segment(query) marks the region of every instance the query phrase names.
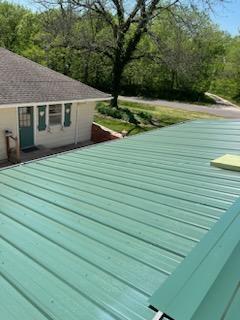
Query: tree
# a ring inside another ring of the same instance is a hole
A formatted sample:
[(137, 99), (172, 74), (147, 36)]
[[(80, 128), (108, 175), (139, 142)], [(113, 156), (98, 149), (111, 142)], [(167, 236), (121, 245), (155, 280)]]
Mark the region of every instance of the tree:
[(18, 26), (23, 18), (29, 11), (20, 6), (8, 3), (9, 2), (0, 2), (0, 46), (7, 48), (11, 50), (17, 50), (17, 49), (19, 45), (19, 40), (17, 36), (17, 30)]
[(212, 92), (214, 92), (227, 98), (227, 99), (231, 99), (237, 102), (240, 102), (240, 36), (230, 37), (229, 35), (225, 35), (224, 43), (225, 47), (225, 53), (222, 59), (222, 63), (215, 74), (214, 80), (213, 81), (211, 87)]
[[(137, 0), (132, 3), (128, 1), (118, 0), (67, 0), (65, 1), (59, 0), (55, 3), (60, 6), (61, 10), (71, 7), (71, 9), (79, 10), (84, 14), (101, 18), (108, 29), (111, 33), (111, 40), (104, 43), (96, 41), (87, 46), (90, 43), (86, 42), (82, 48), (102, 54), (112, 61), (112, 94), (113, 96), (112, 105), (117, 107), (117, 101), (120, 90), (122, 76), (125, 68), (131, 61), (136, 60), (142, 57), (142, 55), (137, 55), (136, 50), (144, 34), (146, 34), (156, 16), (165, 11), (182, 4), (180, 0), (165, 1), (159, 0)], [(40, 0), (46, 5), (48, 4), (48, 0)], [(202, 2), (208, 3), (207, 0)]]
[(0, 46), (4, 47), (17, 53), (32, 59), (37, 62), (44, 64), (44, 52), (40, 46), (41, 41), (37, 38), (41, 32), (41, 24), (37, 13), (33, 13), (29, 10), (24, 8), (24, 7), (6, 2), (0, 2)]
[[(119, 92), (130, 94), (139, 94), (170, 99), (195, 99), (208, 89), (213, 77), (215, 76), (215, 87), (222, 91), (227, 88), (223, 83), (231, 84), (232, 96), (239, 96), (239, 40), (222, 35), (207, 16), (193, 6), (183, 6), (180, 0), (166, 4), (166, 1), (146, 1), (124, 2), (120, 0), (94, 0), (90, 2), (77, 0), (64, 0), (51, 8), (46, 0), (42, 0), (48, 7), (40, 13), (30, 11), (19, 6), (6, 3), (0, 3), (0, 41), (1, 45), (48, 67), (103, 90), (113, 92), (113, 106), (117, 106), (117, 99)], [(227, 53), (223, 61), (222, 46), (226, 47)], [(151, 6), (154, 2), (155, 9), (150, 10)]]
[(208, 16), (195, 8), (188, 8), (184, 10), (178, 8), (174, 15), (167, 13), (159, 19), (156, 19), (150, 31), (150, 37), (153, 43), (154, 49), (151, 54), (153, 60), (164, 68), (166, 76), (165, 81), (170, 92), (175, 90), (182, 91), (186, 94), (192, 92), (197, 96), (198, 92), (200, 95), (209, 89), (216, 66), (224, 51), (223, 43), (224, 39), (223, 33), (219, 31), (217, 27), (212, 24)]
[(208, 16), (195, 8), (176, 8), (174, 13), (165, 11), (161, 16), (155, 18), (149, 29), (140, 42), (138, 46), (138, 53), (146, 52), (145, 57), (139, 60), (131, 62), (125, 69), (122, 80), (122, 93), (129, 95), (140, 95), (165, 99), (170, 100), (186, 100), (193, 101), (205, 99), (204, 92), (209, 90), (212, 79), (222, 62), (224, 51), (225, 35), (213, 24)]

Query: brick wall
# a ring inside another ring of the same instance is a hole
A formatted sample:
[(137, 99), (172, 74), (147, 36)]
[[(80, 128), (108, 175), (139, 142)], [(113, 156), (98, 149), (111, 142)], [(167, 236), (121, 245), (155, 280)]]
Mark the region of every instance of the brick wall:
[(109, 129), (94, 122), (92, 125), (92, 135), (91, 140), (96, 143), (111, 140), (123, 138), (122, 134), (113, 131)]

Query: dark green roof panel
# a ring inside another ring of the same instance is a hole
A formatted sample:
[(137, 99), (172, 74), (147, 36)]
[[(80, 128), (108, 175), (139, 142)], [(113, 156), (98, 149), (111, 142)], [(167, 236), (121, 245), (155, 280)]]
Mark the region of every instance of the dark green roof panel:
[[(209, 165), (211, 160), (225, 153), (239, 153), (240, 133), (240, 121), (196, 121), (153, 131), (133, 137), (69, 152), (0, 171), (0, 298), (4, 303), (0, 303), (0, 315), (5, 320), (50, 320), (83, 320), (87, 319), (122, 320), (150, 320), (155, 316), (155, 312), (149, 308), (149, 299), (158, 288), (162, 285), (196, 246), (224, 215), (240, 195), (240, 173), (222, 170)], [(239, 295), (237, 291), (229, 315), (233, 319)]]

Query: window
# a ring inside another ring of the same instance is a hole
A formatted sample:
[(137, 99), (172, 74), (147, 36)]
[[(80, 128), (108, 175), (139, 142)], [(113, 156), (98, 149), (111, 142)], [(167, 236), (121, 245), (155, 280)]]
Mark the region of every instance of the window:
[(62, 123), (62, 105), (60, 104), (57, 104), (53, 105), (49, 105), (49, 126), (57, 125), (61, 125)]
[(32, 120), (32, 107), (23, 107), (19, 108), (19, 125), (21, 128), (26, 127), (31, 127), (32, 123), (31, 118)]

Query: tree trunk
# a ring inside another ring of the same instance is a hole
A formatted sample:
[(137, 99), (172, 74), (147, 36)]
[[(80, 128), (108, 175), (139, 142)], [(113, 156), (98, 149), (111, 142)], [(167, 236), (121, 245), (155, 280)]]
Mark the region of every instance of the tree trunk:
[(113, 92), (112, 96), (111, 105), (113, 108), (118, 108), (118, 98), (119, 94), (116, 90), (116, 92)]
[(118, 108), (118, 97), (120, 92), (121, 86), (121, 79), (123, 71), (123, 66), (118, 62), (120, 61), (117, 61), (114, 63), (113, 70), (112, 91), (112, 95), (111, 106), (117, 108)]
[(170, 87), (172, 91), (175, 87), (175, 79), (176, 75), (174, 70), (171, 70), (171, 82)]

